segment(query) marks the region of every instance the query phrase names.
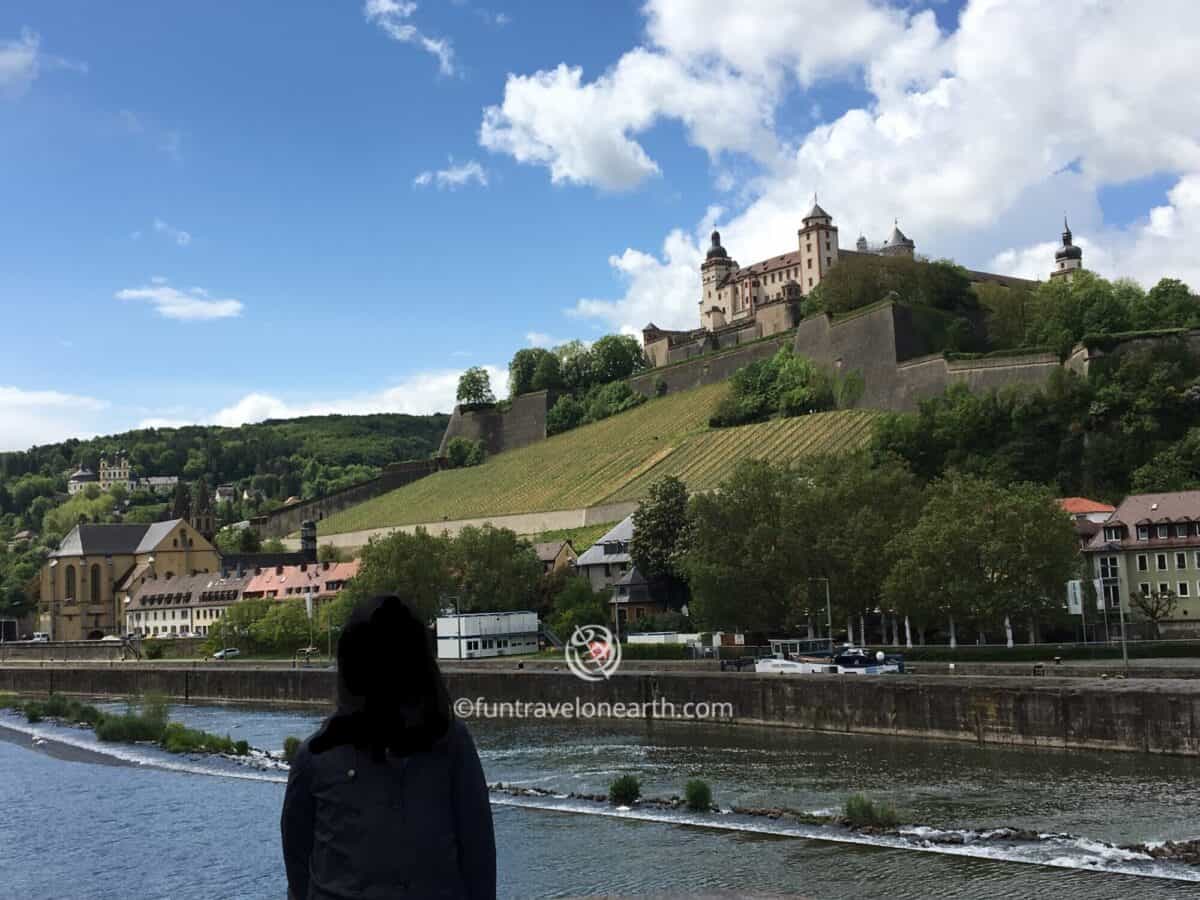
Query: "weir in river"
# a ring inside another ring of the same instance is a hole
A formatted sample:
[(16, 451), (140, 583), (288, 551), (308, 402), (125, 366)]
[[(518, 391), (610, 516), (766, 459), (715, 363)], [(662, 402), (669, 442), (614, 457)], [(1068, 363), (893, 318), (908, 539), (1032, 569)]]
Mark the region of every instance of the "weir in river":
[[(1153, 755), (983, 747), (897, 738), (694, 725), (477, 722), (473, 726), (489, 781), (538, 787), (542, 796), (530, 798), (494, 793), (502, 896), (523, 897), (735, 890), (887, 898), (956, 896), (1025, 897), (1052, 892), (1063, 897), (1185, 896), (1200, 891), (1195, 867), (1150, 860), (1117, 848), (1119, 844), (1194, 837), (1200, 792), (1191, 760)], [(90, 731), (44, 722), (31, 725), (12, 713), (2, 713), (0, 763), (11, 776), (0, 781), (0, 844), (16, 854), (14, 897), (126, 897), (133, 877), (140, 897), (283, 897), (277, 826), (285, 770), (216, 757), (173, 756), (150, 746), (99, 745)], [(858, 835), (736, 815), (731, 806), (782, 806), (827, 814), (857, 791), (895, 804), (912, 832), (900, 838)], [(176, 705), (171, 718), (276, 751), (288, 734), (305, 734), (320, 721), (316, 711)], [(569, 800), (569, 793), (602, 793), (619, 774), (637, 774), (648, 797), (678, 794), (691, 776), (708, 779), (723, 813), (705, 816), (655, 808), (628, 809)], [(1001, 826), (1014, 826), (1046, 836), (1034, 842), (986, 841), (971, 837)]]

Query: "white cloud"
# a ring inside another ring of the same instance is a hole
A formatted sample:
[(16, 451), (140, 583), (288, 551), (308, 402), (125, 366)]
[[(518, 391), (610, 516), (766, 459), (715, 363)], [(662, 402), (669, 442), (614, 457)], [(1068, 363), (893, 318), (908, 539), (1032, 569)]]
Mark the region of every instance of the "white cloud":
[(19, 450), (72, 437), (84, 437), (99, 434), (99, 413), (105, 410), (109, 404), (96, 398), (50, 390), (27, 390), (8, 385), (0, 385), (0, 451)]
[(161, 316), (182, 321), (199, 321), (241, 316), (244, 306), (238, 299), (211, 299), (207, 292), (199, 288), (181, 291), (164, 282), (153, 281), (146, 287), (124, 289), (117, 292), (116, 298), (122, 300), (141, 300), (151, 303)]
[(582, 68), (563, 65), (526, 76), (509, 74), (502, 104), (484, 109), (479, 141), (486, 149), (509, 154), (520, 162), (547, 166), (555, 183), (591, 184), (610, 190), (627, 190), (661, 171), (634, 137), (664, 118), (677, 118), (685, 124), (691, 141), (715, 156), (723, 151), (739, 151), (768, 161), (778, 151), (769, 127), (770, 111), (759, 85), (740, 78), (726, 68), (691, 69), (672, 57), (640, 48), (623, 55), (614, 68), (591, 83), (583, 83)]
[[(210, 419), (212, 424), (231, 426), (273, 418), (289, 418), (299, 416), (333, 414), (404, 413), (416, 415), (451, 411), (456, 402), (455, 395), (462, 370), (441, 370), (413, 374), (380, 391), (368, 392), (337, 398), (296, 401), (283, 399), (273, 394), (256, 392), (245, 395), (235, 403), (216, 412)], [(507, 369), (492, 365), (486, 366), (494, 391), (499, 396), (507, 395)]]
[[(814, 0), (762, 0), (732, 4), (719, 0), (648, 0), (647, 45), (631, 48), (606, 72), (589, 82), (567, 62), (552, 70), (509, 76), (501, 104), (485, 109), (479, 138), (484, 147), (548, 169), (552, 181), (628, 189), (660, 171), (637, 138), (664, 118), (682, 122), (688, 140), (714, 157), (728, 155), (755, 164), (737, 197), (741, 208), (721, 223), (723, 243), (744, 265), (794, 247), (794, 234), (815, 190), (842, 230), (842, 246), (851, 246), (860, 231), (880, 241), (896, 215), (921, 252), (983, 266), (1002, 249), (1054, 241), (1064, 208), (1070, 213), (1089, 264), (1151, 280), (1174, 271), (1193, 271), (1194, 176), (1200, 176), (1200, 92), (1186, 91), (1200, 50), (1200, 7), (1188, 0), (1162, 0), (1150, 16), (1135, 4), (1061, 3), (1048, 29), (1041, 0), (969, 0), (952, 33), (941, 33), (930, 10), (914, 13), (864, 0), (832, 5)], [(696, 326), (697, 263), (707, 238), (706, 228), (672, 230), (658, 256), (633, 247), (609, 260), (627, 285), (624, 298), (580, 301), (574, 311), (629, 331), (651, 320), (664, 327)], [(1102, 225), (1098, 188), (1160, 173), (1181, 177), (1169, 205), (1149, 213), (1146, 225), (1118, 233)], [(794, 136), (774, 118), (791, 96), (829, 79), (867, 88), (871, 100)], [(1033, 258), (1008, 262), (1046, 277), (1054, 257)], [(713, 167), (718, 191), (731, 187), (726, 165)]]
[(154, 231), (165, 236), (176, 244), (181, 247), (185, 247), (189, 245), (192, 239), (191, 234), (185, 230), (173, 226), (161, 219), (156, 218), (153, 223), (153, 227)]
[(451, 158), (450, 164), (447, 168), (434, 171), (427, 170), (417, 175), (413, 180), (414, 187), (424, 187), (434, 183), (440, 189), (454, 190), (469, 185), (473, 182), (485, 188), (488, 184), (488, 176), (481, 164), (473, 160), (456, 166)]
[(363, 13), (366, 20), (378, 26), (392, 39), (400, 42), (413, 44), (420, 47), (437, 58), (442, 75), (452, 75), (455, 71), (454, 50), (449, 40), (428, 37), (409, 21), (417, 9), (417, 3), (404, 0), (366, 0), (363, 7)]
[(23, 95), (43, 70), (60, 69), (84, 74), (89, 70), (86, 63), (44, 53), (41, 49), (40, 35), (26, 28), (17, 39), (0, 40), (0, 93), (18, 96)]

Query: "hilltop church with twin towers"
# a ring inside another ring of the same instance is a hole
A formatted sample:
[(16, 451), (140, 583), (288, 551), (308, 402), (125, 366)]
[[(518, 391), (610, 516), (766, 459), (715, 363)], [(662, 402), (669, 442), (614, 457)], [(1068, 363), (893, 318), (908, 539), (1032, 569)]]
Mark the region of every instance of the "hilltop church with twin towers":
[[(643, 330), (643, 341), (649, 361), (656, 367), (683, 360), (709, 350), (735, 345), (788, 330), (799, 322), (801, 300), (813, 291), (840, 260), (858, 256), (915, 257), (915, 243), (901, 231), (897, 220), (888, 239), (881, 244), (872, 244), (860, 234), (853, 250), (840, 247), (838, 227), (814, 197), (813, 206), (801, 221), (796, 249), (741, 268), (722, 245), (719, 231), (712, 231), (711, 243), (700, 269), (699, 328), (685, 331), (668, 331), (651, 324)], [(1082, 267), (1082, 253), (1064, 219), (1064, 229), (1050, 277), (1069, 279)], [(967, 271), (973, 283), (991, 282), (1009, 286), (1033, 286), (1038, 282), (990, 273)]]

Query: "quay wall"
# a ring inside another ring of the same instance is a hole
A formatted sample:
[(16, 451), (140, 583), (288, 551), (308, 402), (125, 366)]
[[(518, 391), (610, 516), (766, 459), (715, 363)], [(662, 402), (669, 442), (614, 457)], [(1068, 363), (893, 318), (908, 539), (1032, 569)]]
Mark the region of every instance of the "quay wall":
[[(528, 670), (501, 671), (460, 667), (446, 671), (451, 697), (500, 702), (670, 703), (679, 714), (686, 703), (731, 703), (734, 723), (786, 727), (832, 732), (895, 735), (976, 742), (982, 744), (1144, 752), (1200, 756), (1200, 682), (1174, 679), (1087, 681), (1069, 678), (971, 677), (967, 676), (807, 677), (723, 673), (623, 672), (604, 682), (586, 683), (565, 673)], [(326, 669), (257, 669), (216, 666), (189, 669), (122, 664), (65, 668), (0, 666), (0, 691), (126, 696), (157, 691), (177, 700), (332, 706), (336, 673)]]

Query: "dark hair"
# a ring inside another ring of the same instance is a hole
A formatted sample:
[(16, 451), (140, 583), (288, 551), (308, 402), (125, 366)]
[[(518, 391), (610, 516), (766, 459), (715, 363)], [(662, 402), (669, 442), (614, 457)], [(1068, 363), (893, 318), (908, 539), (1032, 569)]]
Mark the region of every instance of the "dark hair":
[(370, 750), (377, 759), (382, 759), (385, 751), (400, 755), (429, 750), (446, 732), (450, 724), (449, 697), (432, 649), (430, 632), (400, 597), (385, 594), (356, 605), (340, 636), (337, 652), (340, 701), (346, 705), (330, 718), (309, 744), (315, 754), (346, 743)]

